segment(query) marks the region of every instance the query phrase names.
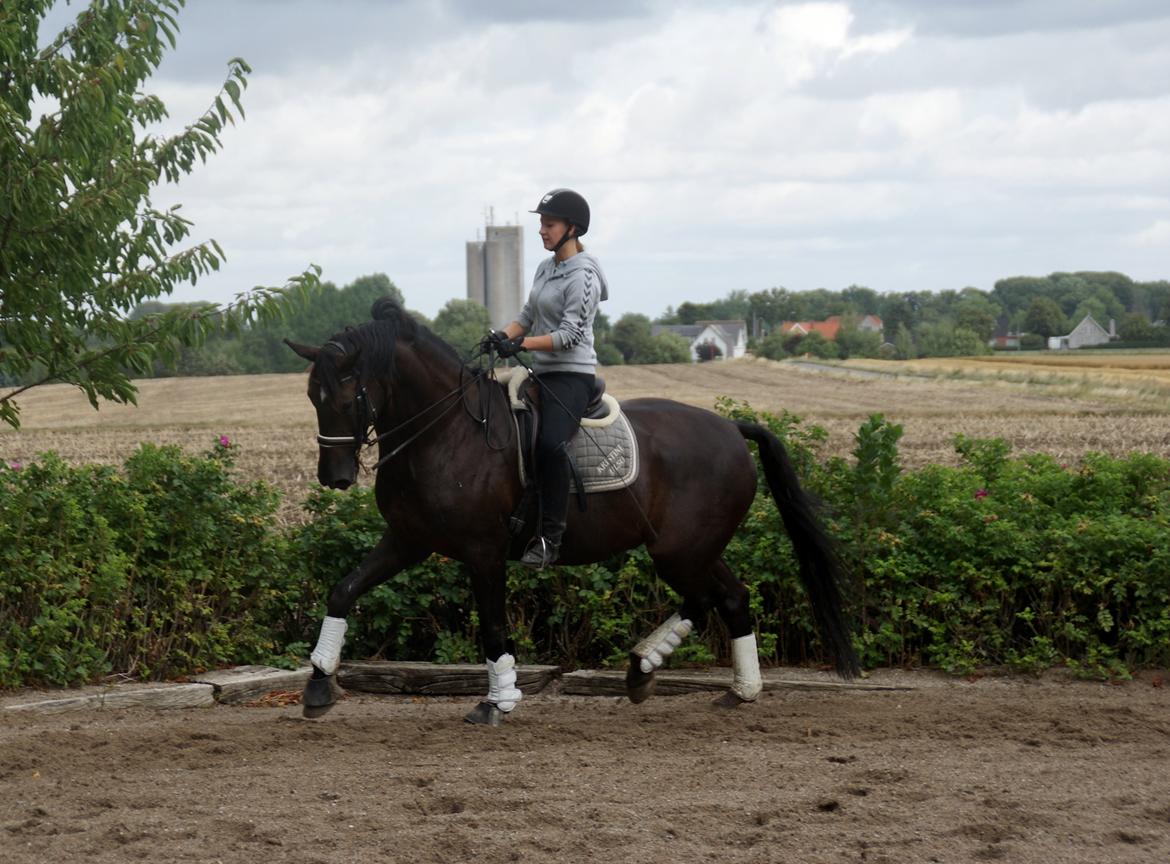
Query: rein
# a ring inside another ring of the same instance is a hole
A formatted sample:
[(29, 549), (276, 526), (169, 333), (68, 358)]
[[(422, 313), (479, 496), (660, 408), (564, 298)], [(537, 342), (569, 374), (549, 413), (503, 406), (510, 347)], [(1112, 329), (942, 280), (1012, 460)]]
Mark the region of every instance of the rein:
[[(479, 380), (479, 375), (471, 377), (430, 405), (398, 425), (366, 442), (370, 446), (392, 436), (453, 397), (461, 397), (472, 384)], [(378, 460), (373, 467), (375, 471), (416, 440), (463, 401), (460, 400), (454, 401), (419, 430), (397, 446), (389, 453)]]

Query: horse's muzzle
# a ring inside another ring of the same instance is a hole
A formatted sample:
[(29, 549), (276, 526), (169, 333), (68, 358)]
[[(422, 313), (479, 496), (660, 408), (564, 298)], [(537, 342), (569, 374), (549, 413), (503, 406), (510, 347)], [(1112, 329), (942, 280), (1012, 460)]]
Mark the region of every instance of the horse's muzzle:
[(357, 463), (352, 455), (322, 449), (318, 466), (318, 480), (321, 485), (331, 489), (346, 490), (356, 482), (357, 470)]

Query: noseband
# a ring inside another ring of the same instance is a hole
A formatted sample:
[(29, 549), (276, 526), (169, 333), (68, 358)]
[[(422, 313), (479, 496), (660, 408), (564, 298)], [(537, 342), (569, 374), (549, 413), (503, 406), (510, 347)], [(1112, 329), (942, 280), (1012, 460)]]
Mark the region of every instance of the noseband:
[[(317, 443), (322, 447), (353, 447), (359, 449), (374, 443), (369, 434), (377, 418), (376, 412), (370, 404), (365, 384), (360, 382), (355, 400), (355, 416), (354, 433), (349, 436), (330, 436), (317, 433)], [(343, 355), (347, 353), (346, 348), (338, 342), (330, 341), (324, 344), (335, 348)], [(354, 378), (350, 375), (339, 380), (343, 383)]]
[[(317, 443), (322, 447), (354, 447), (358, 448), (375, 443), (370, 437), (369, 432), (376, 420), (376, 413), (370, 404), (365, 385), (361, 384), (359, 388), (355, 400), (356, 407), (355, 416), (354, 433), (349, 436), (330, 436), (317, 433)], [(348, 376), (341, 381), (349, 380), (352, 376)]]

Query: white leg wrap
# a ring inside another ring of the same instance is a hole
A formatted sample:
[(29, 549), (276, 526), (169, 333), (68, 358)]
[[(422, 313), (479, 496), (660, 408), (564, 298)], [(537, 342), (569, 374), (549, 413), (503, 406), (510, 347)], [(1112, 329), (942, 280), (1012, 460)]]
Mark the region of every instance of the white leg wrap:
[(666, 657), (670, 656), (692, 630), (694, 624), (688, 619), (683, 619), (676, 613), (650, 635), (636, 645), (632, 652), (641, 659), (640, 666), (642, 673), (649, 674), (661, 666)]
[(324, 673), (331, 675), (335, 673), (339, 665), (347, 624), (345, 619), (326, 616), (323, 621), (318, 642), (310, 657), (312, 663)]
[(500, 711), (507, 713), (512, 711), (521, 699), (523, 694), (516, 686), (517, 676), (515, 669), (515, 661), (512, 655), (504, 653), (494, 662), (487, 659), (486, 663), (489, 680), (489, 690), (486, 701), (496, 705)]
[(762, 690), (763, 684), (759, 664), (757, 645), (755, 633), (732, 639), (733, 680), (731, 691), (740, 698), (746, 701), (754, 701)]

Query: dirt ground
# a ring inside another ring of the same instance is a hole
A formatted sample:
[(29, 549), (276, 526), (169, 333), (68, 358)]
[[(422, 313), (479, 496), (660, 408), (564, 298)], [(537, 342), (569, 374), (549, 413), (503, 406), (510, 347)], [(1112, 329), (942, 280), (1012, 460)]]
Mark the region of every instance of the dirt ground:
[(891, 692), (779, 690), (733, 712), (712, 708), (710, 694), (654, 698), (639, 707), (614, 698), (537, 696), (525, 700), (503, 728), (469, 727), (460, 720), (475, 700), (351, 696), (322, 720), (301, 720), (298, 706), (226, 707), (164, 711), (111, 711), (39, 716), (0, 712), (0, 859), (11, 864), (55, 862), (277, 862), (331, 864), (350, 862), (967, 862), (1170, 862), (1170, 685), (1153, 673), (1121, 685), (1013, 678), (954, 681), (923, 674), (878, 672), (873, 681), (898, 677), (917, 689)]

